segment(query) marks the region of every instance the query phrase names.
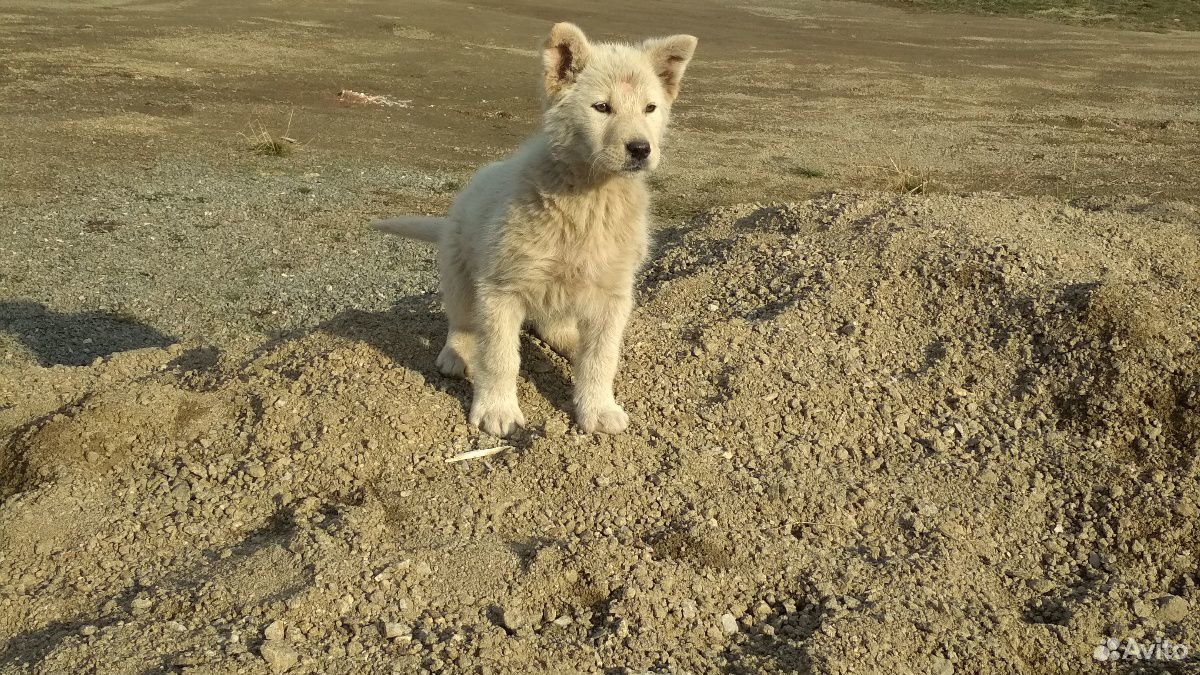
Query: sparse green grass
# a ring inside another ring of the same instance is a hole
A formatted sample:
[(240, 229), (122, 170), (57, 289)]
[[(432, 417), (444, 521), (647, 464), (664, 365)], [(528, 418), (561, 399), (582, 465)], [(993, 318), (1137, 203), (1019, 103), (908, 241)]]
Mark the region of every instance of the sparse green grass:
[(792, 175), (807, 178), (824, 178), (827, 174), (822, 170), (804, 166), (796, 165), (785, 167), (786, 172)]
[(1134, 30), (1163, 31), (1172, 29), (1187, 30), (1200, 30), (1200, 3), (1195, 0), (865, 0), (877, 4), (945, 12), (957, 12), (1017, 16), (1084, 25), (1091, 25)]

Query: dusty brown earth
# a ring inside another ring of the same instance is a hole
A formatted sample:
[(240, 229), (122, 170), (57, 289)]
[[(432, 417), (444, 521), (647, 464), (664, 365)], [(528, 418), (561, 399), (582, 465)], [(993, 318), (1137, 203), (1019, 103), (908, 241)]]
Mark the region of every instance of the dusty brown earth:
[[(1013, 19), (911, 14), (865, 5), (820, 2), (719, 4), (350, 3), (124, 3), (63, 5), (16, 0), (0, 9), (0, 527), (0, 672), (884, 672), (963, 673), (1196, 672), (1200, 647), (1200, 210), (1197, 206), (1200, 36), (1095, 30)], [(702, 42), (677, 114), (669, 164), (656, 178), (660, 249), (643, 276), (618, 391), (635, 421), (619, 438), (578, 435), (570, 423), (569, 366), (532, 338), (525, 340), (521, 395), (531, 427), (490, 458), (447, 463), (458, 452), (501, 445), (465, 424), (469, 384), (440, 377), (431, 365), (443, 333), (429, 249), (363, 232), (370, 216), (441, 209), (474, 167), (505, 152), (536, 124), (536, 46), (549, 21), (564, 18), (609, 37), (690, 31)], [(1189, 660), (1096, 662), (1106, 637), (1189, 646)], [(282, 157), (254, 153), (251, 124), (294, 139)], [(407, 101), (392, 107), (338, 102), (342, 88)]]

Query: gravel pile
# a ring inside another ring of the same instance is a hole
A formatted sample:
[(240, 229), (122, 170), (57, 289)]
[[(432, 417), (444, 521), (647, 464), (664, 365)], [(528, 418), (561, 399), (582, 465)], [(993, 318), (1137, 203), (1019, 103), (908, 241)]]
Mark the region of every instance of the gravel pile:
[[(1194, 206), (1131, 200), (1070, 203), (1031, 198), (833, 194), (804, 203), (723, 207), (662, 235), (660, 252), (644, 274), (639, 309), (628, 333), (618, 393), (635, 422), (622, 437), (580, 436), (569, 421), (568, 365), (532, 337), (525, 339), (521, 393), (530, 429), (508, 442), (479, 435), (464, 420), (470, 387), (437, 375), (432, 364), (445, 329), (434, 296), (412, 296), (386, 311), (344, 310), (305, 335), (264, 344), (247, 357), (191, 342), (116, 354), (87, 367), (7, 366), (0, 379), (0, 670), (7, 673), (91, 672), (796, 672), (1055, 673), (1112, 672), (1092, 659), (1106, 638), (1167, 639), (1200, 650), (1199, 510), (1200, 504), (1200, 214)], [(513, 447), (483, 459), (447, 463), (449, 456), (506, 443)], [(1195, 669), (1196, 658), (1152, 668)]]

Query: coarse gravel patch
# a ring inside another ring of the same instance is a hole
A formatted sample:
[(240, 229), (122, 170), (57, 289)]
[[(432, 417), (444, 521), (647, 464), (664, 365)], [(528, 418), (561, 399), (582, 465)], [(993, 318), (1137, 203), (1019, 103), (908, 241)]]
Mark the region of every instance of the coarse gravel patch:
[[(1188, 204), (1120, 197), (1064, 202), (1046, 197), (828, 194), (804, 202), (722, 206), (662, 235), (641, 282), (616, 393), (634, 418), (629, 432), (617, 437), (581, 435), (570, 420), (569, 365), (534, 338), (524, 338), (520, 393), (530, 428), (506, 442), (478, 434), (464, 419), (470, 385), (438, 375), (432, 364), (445, 330), (435, 294), (413, 293), (384, 309), (342, 309), (319, 324), (235, 355), (194, 339), (107, 355), (84, 365), (0, 364), (0, 670), (13, 673), (82, 672), (808, 672), (1053, 673), (1112, 672), (1093, 657), (1109, 635), (1200, 646), (1196, 519), (1200, 492), (1200, 211)], [(505, 442), (514, 447), (484, 459), (447, 463), (449, 456)], [(1152, 667), (1187, 673), (1196, 659)]]

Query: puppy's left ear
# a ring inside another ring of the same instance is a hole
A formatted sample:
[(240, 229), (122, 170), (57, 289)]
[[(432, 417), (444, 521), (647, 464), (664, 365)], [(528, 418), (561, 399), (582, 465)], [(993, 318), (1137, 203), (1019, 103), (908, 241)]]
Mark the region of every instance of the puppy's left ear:
[(665, 90), (673, 101), (678, 95), (680, 83), (686, 68), (692, 57), (698, 41), (694, 36), (681, 34), (667, 37), (646, 40), (642, 46), (660, 79)]

